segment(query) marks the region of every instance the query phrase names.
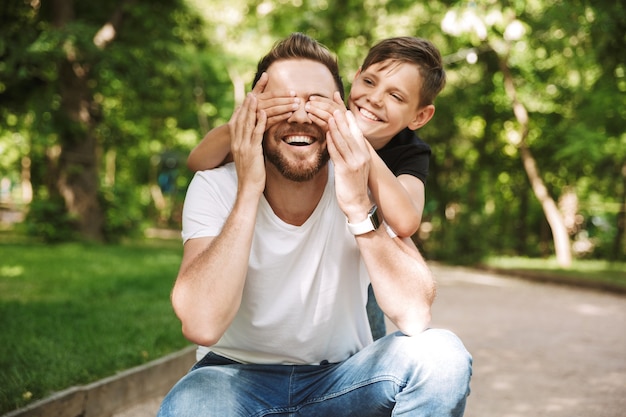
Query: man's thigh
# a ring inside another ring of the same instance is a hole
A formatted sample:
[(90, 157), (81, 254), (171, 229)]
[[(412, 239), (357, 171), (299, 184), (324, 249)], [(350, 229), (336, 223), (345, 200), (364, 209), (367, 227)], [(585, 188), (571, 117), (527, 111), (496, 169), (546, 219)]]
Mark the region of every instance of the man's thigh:
[(445, 374), (450, 355), (440, 355), (452, 339), (440, 331), (427, 331), (423, 336), (407, 337), (398, 333), (384, 337), (341, 363), (311, 366), (261, 365), (250, 365), (236, 364), (206, 366), (192, 371), (175, 386), (165, 399), (160, 416), (263, 416), (300, 415), (310, 417), (334, 415), (368, 417), (389, 416), (399, 400), (398, 411), (406, 410), (407, 416), (413, 410), (430, 406), (429, 397), (441, 395), (436, 390), (449, 389), (436, 381), (432, 384), (420, 384), (420, 389), (415, 389), (416, 381), (423, 380), (434, 371)]

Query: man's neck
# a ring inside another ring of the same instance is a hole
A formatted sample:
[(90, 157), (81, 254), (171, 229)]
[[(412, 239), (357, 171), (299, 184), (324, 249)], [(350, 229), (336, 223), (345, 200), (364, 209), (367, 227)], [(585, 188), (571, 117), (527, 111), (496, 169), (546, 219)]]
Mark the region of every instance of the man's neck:
[(309, 218), (317, 206), (324, 192), (328, 179), (328, 165), (325, 166), (315, 177), (308, 181), (302, 182), (297, 182), (289, 180), (284, 177), (275, 169), (269, 168), (270, 164), (266, 164), (266, 185), (264, 193), (265, 197), (273, 211), (280, 219), (289, 224), (300, 226)]

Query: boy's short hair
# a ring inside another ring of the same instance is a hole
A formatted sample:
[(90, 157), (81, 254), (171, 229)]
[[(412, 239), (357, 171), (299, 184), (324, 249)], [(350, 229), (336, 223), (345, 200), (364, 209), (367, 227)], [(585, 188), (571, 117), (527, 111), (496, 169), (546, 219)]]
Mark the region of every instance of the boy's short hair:
[(343, 99), (345, 93), (342, 79), (340, 75), (336, 57), (323, 45), (314, 39), (301, 33), (292, 33), (291, 35), (275, 44), (268, 54), (263, 57), (258, 63), (257, 70), (252, 86), (256, 85), (263, 72), (267, 71), (270, 65), (276, 61), (292, 59), (306, 59), (321, 63), (328, 68)]
[(365, 70), (370, 66), (387, 60), (413, 64), (417, 66), (423, 79), (421, 90), (419, 93), (419, 100), (420, 106), (424, 106), (432, 104), (437, 96), (446, 84), (446, 75), (443, 67), (442, 58), (440, 52), (431, 42), (426, 39), (406, 36), (390, 38), (381, 41), (370, 49), (360, 69)]

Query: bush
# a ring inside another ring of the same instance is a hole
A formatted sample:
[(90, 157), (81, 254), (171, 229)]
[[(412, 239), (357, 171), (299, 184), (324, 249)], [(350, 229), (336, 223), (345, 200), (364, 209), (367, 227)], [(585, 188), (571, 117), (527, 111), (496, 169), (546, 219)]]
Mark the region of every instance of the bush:
[(37, 198), (31, 202), (23, 227), (28, 235), (41, 239), (45, 242), (54, 243), (72, 241), (77, 237), (75, 232), (76, 228), (76, 221), (68, 213), (66, 209), (65, 203), (61, 197), (55, 198)]

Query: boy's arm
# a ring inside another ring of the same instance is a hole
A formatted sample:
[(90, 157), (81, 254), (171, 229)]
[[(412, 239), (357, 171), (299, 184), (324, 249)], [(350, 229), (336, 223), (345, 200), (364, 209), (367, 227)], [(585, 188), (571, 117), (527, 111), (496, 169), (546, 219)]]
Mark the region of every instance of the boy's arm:
[[(209, 131), (202, 140), (190, 153), (187, 160), (187, 165), (190, 170), (197, 171), (212, 169), (232, 161), (230, 128), (229, 125), (236, 116), (238, 109), (234, 112), (234, 116), (229, 123), (217, 127)], [(294, 92), (290, 91), (264, 93), (268, 78), (267, 73), (263, 73), (251, 93), (255, 95), (258, 99), (258, 110), (264, 110), (267, 116), (267, 128), (281, 121), (288, 119), (292, 114), (294, 110), (297, 110), (300, 104), (300, 99), (296, 97)]]
[[(425, 190), (424, 183), (419, 179), (410, 175), (401, 175), (396, 178), (370, 144), (367, 142), (370, 152), (369, 188), (376, 203), (382, 212), (386, 222), (399, 237), (411, 237), (418, 229), (421, 222), (425, 199)], [(321, 97), (311, 97), (305, 108), (309, 113), (312, 120), (322, 128), (326, 128), (326, 124), (334, 111), (344, 107), (338, 92), (334, 94), (333, 100)]]
[(230, 155), (230, 133), (228, 124), (224, 124), (213, 129), (208, 132), (201, 141), (190, 153), (187, 160), (187, 165), (190, 170), (195, 171), (210, 169), (220, 166), (232, 159)]
[(425, 187), (422, 181), (411, 175), (401, 175), (397, 178), (389, 169), (373, 148), (369, 146), (371, 156), (369, 180), (369, 187), (373, 197), (383, 214), (386, 222), (399, 237), (410, 237), (417, 231), (420, 225), (425, 201)]

